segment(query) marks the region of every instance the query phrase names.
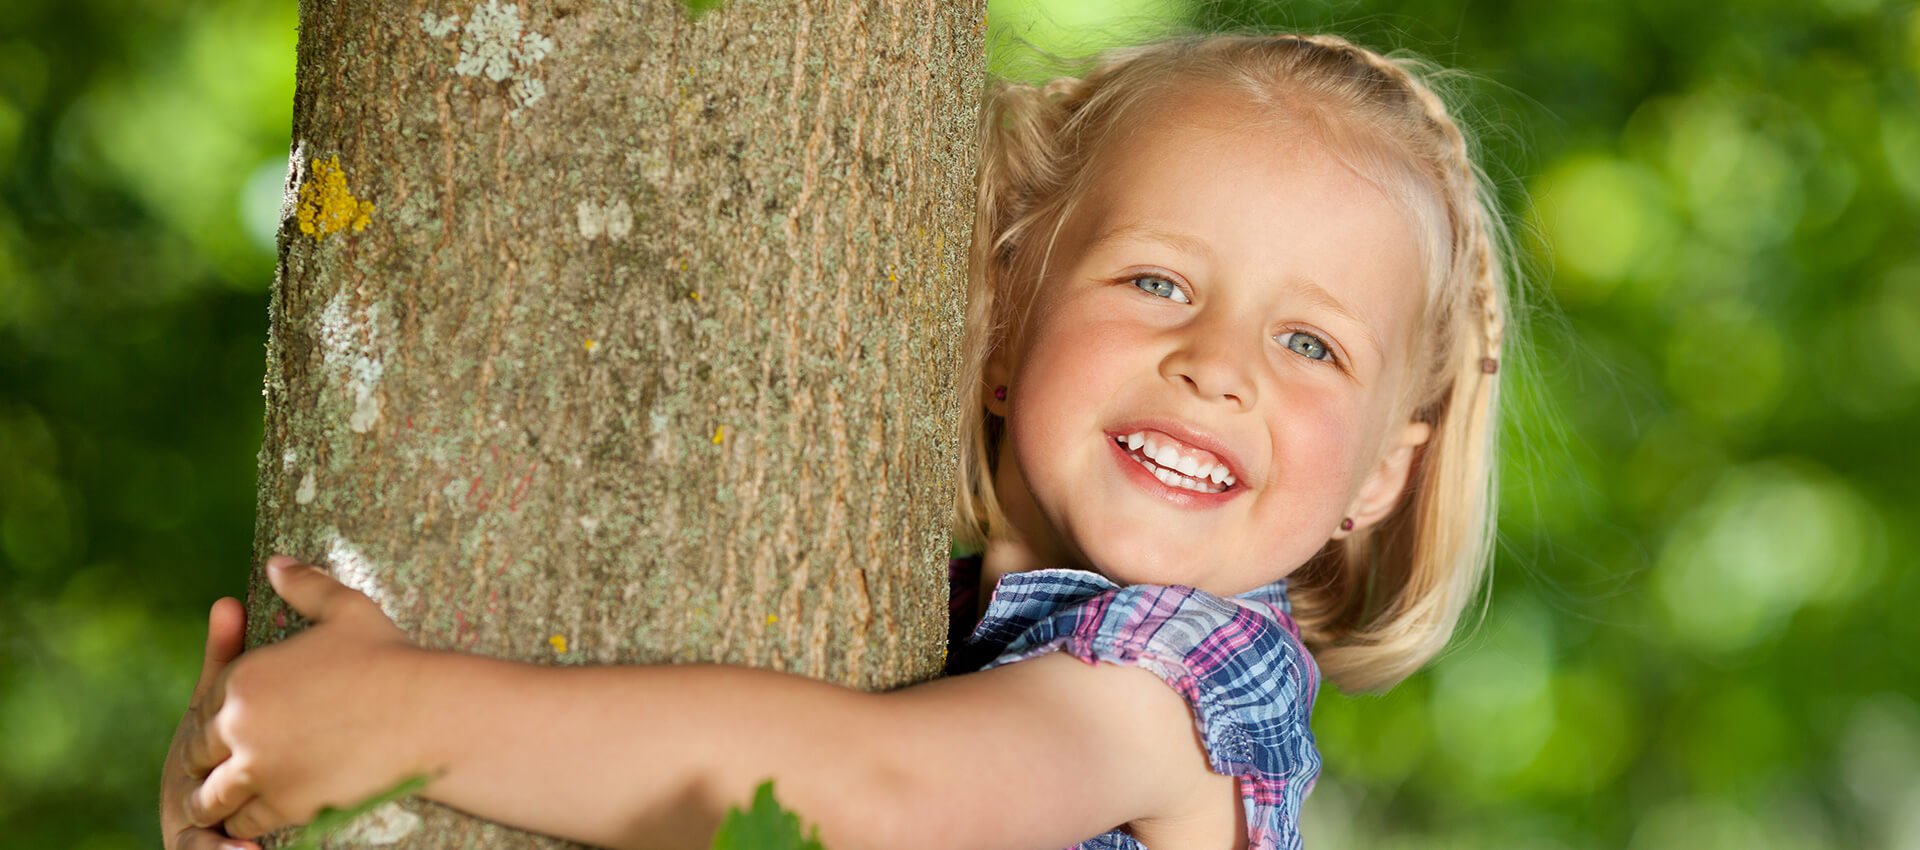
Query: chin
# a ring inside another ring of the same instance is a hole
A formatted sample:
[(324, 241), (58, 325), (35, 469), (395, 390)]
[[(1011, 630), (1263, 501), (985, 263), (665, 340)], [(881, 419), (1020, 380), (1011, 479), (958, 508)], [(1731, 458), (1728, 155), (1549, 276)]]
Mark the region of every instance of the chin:
[(1207, 556), (1190, 549), (1175, 550), (1163, 541), (1137, 541), (1118, 541), (1098, 552), (1088, 551), (1089, 561), (1096, 571), (1122, 585), (1142, 584), (1195, 586), (1199, 576), (1199, 565), (1207, 562)]

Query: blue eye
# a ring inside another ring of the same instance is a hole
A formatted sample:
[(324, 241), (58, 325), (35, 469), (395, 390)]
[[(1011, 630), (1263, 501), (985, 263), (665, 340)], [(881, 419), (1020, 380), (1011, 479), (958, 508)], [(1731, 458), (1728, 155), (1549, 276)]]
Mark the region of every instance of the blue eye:
[(1332, 360), (1331, 352), (1323, 340), (1311, 334), (1302, 332), (1287, 332), (1276, 338), (1290, 350), (1306, 358), (1319, 361)]
[(1141, 290), (1150, 294), (1169, 299), (1179, 303), (1191, 303), (1185, 293), (1175, 284), (1169, 280), (1161, 277), (1148, 275), (1132, 278), (1131, 283)]

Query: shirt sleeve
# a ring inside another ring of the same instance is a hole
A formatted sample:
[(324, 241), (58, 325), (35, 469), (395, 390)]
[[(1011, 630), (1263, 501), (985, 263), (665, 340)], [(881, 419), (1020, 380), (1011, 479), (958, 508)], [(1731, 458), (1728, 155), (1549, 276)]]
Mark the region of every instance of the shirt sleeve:
[(1214, 771), (1223, 775), (1285, 780), (1304, 791), (1318, 774), (1319, 761), (1308, 725), (1318, 675), (1290, 617), (1270, 604), (1225, 599), (1187, 587), (1138, 585), (1099, 592), (1037, 620), (1012, 641), (984, 670), (1061, 650), (1089, 664), (1102, 662), (1151, 670), (1189, 704)]

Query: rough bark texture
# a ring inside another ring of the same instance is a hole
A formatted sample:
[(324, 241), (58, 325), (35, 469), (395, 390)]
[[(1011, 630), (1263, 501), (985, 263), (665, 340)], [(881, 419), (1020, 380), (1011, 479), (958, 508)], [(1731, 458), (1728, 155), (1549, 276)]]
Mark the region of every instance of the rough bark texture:
[[(932, 677), (943, 659), (945, 545), (955, 453), (953, 369), (960, 329), (983, 16), (981, 0), (736, 0), (695, 20), (675, 1), (302, 0), (292, 160), (268, 355), (256, 555), (282, 551), (324, 564), (375, 599), (423, 645), (553, 663), (721, 661), (775, 667), (868, 689)], [(427, 817), (402, 847), (523, 846), (532, 839), (425, 804), (407, 804)], [(250, 643), (281, 638), (290, 624), (262, 580), (255, 578)]]

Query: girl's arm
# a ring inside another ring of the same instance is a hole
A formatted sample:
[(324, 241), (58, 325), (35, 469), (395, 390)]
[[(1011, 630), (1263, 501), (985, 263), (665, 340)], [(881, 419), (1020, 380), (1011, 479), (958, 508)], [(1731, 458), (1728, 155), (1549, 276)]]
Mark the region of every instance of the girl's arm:
[(1062, 654), (884, 694), (869, 694), (787, 674), (737, 667), (543, 667), (466, 655), (438, 654), (421, 668), (420, 699), (405, 709), (427, 748), (422, 766), (446, 770), (425, 795), (460, 809), (527, 829), (615, 847), (705, 848), (727, 806), (745, 803), (758, 783), (771, 777), (784, 803), (820, 828), (823, 843), (830, 848), (1059, 848), (1133, 820), (1181, 811), (1210, 774), (1184, 702), (1144, 670), (1090, 666)]
[(706, 848), (726, 806), (745, 804), (759, 781), (774, 779), (785, 804), (814, 824), (832, 850), (915, 847), (1057, 848), (1123, 824), (1177, 816), (1198, 806), (1233, 803), (1231, 781), (1209, 772), (1189, 709), (1171, 689), (1142, 669), (1086, 664), (1061, 653), (883, 694), (869, 694), (796, 676), (738, 667), (549, 667), (416, 648), (368, 598), (315, 571), (275, 559), (267, 571), (278, 593), (315, 625), (284, 642), (245, 654), (223, 674), (187, 725), (186, 769), (200, 781), (186, 804), (191, 820), (244, 838), (311, 817), (320, 805), (354, 802), (414, 772), (437, 774), (424, 795), (488, 819), (609, 847)]

